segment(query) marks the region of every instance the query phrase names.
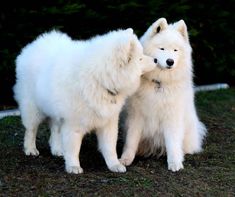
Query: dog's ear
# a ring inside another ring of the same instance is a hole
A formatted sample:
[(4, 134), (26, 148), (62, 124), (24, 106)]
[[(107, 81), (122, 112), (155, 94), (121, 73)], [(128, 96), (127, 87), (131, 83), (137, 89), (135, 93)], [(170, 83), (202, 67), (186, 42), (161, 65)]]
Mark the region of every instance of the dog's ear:
[(132, 59), (133, 58), (136, 47), (136, 40), (132, 39), (130, 40), (129, 49), (127, 55), (126, 63), (129, 64)]
[(142, 43), (142, 45), (144, 41), (145, 43), (145, 41), (150, 39), (162, 31), (167, 28), (168, 24), (167, 25), (167, 20), (165, 18), (161, 18), (159, 19), (152, 24), (140, 39), (140, 40)]
[(120, 67), (124, 67), (129, 64), (134, 57), (136, 48), (138, 46), (136, 46), (138, 39), (133, 35), (129, 36), (127, 36), (122, 38), (122, 40), (118, 40), (120, 41), (116, 44), (118, 45), (116, 49), (116, 58), (120, 59), (119, 60), (119, 65)]
[(152, 36), (153, 36), (158, 33), (159, 33), (163, 30), (167, 28), (168, 24), (167, 25), (167, 20), (165, 18), (161, 18), (159, 19), (155, 22), (153, 23), (151, 27), (152, 27)]
[(188, 33), (186, 24), (185, 24), (184, 20), (182, 20), (178, 21), (178, 22), (174, 24), (176, 28), (177, 31), (180, 32), (180, 33), (186, 41), (189, 41)]
[(132, 34), (134, 33), (133, 29), (131, 28), (129, 28), (125, 30), (127, 33)]

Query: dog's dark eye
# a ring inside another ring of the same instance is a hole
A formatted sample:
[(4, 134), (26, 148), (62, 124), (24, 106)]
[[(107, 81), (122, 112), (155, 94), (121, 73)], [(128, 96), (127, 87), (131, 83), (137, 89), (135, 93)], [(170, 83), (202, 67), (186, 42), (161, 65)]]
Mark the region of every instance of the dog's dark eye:
[(143, 58), (138, 59), (141, 61), (142, 59)]
[(174, 49), (175, 52), (179, 50), (175, 49)]
[(160, 50), (164, 50), (164, 48), (160, 48)]

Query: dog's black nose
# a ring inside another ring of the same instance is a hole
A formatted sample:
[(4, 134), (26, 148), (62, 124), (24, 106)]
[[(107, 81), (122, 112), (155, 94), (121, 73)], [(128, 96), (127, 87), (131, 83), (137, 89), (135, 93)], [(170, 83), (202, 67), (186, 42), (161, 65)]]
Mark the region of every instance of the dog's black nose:
[(166, 62), (168, 66), (169, 67), (170, 67), (174, 64), (174, 60), (172, 59), (167, 59)]
[(158, 64), (156, 63), (158, 62), (156, 58), (154, 58), (154, 63)]

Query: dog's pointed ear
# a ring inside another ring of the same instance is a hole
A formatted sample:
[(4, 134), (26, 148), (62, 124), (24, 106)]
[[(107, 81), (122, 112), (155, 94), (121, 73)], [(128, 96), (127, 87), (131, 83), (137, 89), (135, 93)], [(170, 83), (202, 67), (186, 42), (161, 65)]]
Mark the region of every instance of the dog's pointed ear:
[[(131, 36), (125, 44), (126, 45), (126, 49), (127, 51), (125, 55), (122, 56), (124, 57), (123, 62), (125, 64), (129, 64), (130, 60), (131, 61), (135, 47), (136, 44), (134, 39), (132, 38), (131, 38), (134, 33), (133, 29), (131, 28), (129, 28), (125, 30), (127, 34), (131, 35)], [(122, 64), (121, 66), (123, 66)]]
[(182, 20), (178, 21), (176, 24), (175, 22), (175, 26), (177, 30), (183, 37), (186, 41), (189, 41), (188, 33), (186, 24), (185, 24), (184, 20)]
[(127, 64), (129, 64), (132, 59), (133, 58), (136, 47), (136, 40), (132, 39), (131, 41), (130, 39), (129, 50), (127, 54)]
[(159, 19), (152, 24), (140, 39), (140, 40), (142, 44), (146, 41), (150, 39), (162, 31), (167, 28), (168, 24), (167, 25), (167, 20), (165, 18), (161, 18)]
[(123, 39), (119, 41), (118, 46), (116, 49), (116, 57), (119, 58), (119, 65), (120, 67), (124, 67), (130, 63), (131, 61), (135, 56), (135, 51), (137, 47), (137, 43), (138, 39), (132, 35), (133, 36), (128, 36)]
[(132, 28), (129, 28), (125, 30), (126, 32), (130, 34), (134, 34), (134, 32)]
[(161, 18), (159, 19), (155, 22), (153, 23), (151, 27), (152, 29), (152, 36), (153, 36), (158, 33), (159, 33), (163, 30), (167, 28), (168, 24), (167, 25), (167, 20), (165, 18)]

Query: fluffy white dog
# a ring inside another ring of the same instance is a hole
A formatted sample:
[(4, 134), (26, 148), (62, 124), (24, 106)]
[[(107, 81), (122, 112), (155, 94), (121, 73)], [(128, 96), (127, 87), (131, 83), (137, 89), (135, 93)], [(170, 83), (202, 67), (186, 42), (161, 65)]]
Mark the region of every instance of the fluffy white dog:
[(181, 20), (173, 24), (168, 25), (166, 19), (162, 18), (152, 24), (140, 40), (144, 48), (144, 53), (152, 57), (157, 58), (159, 64), (154, 70), (148, 73), (144, 74), (138, 91), (128, 100), (126, 109), (128, 114), (126, 122), (126, 141), (121, 159), (121, 162), (125, 165), (130, 165), (136, 154), (147, 156), (157, 154), (162, 155), (166, 150), (168, 165), (168, 170), (177, 171), (183, 168), (184, 154), (191, 154), (196, 153), (202, 150), (202, 145), (203, 139), (206, 133), (206, 128), (199, 120), (196, 111), (194, 101), (194, 94), (192, 78), (192, 67), (191, 48), (188, 37), (187, 28), (183, 20)]
[(99, 148), (109, 169), (114, 172), (125, 172), (127, 168), (118, 161), (116, 150), (116, 145), (118, 130), (118, 116), (126, 98), (135, 92), (139, 85), (140, 81), (140, 77), (143, 73), (154, 69), (156, 65), (153, 58), (143, 55), (143, 49), (132, 29), (129, 29), (110, 32), (101, 36), (97, 36), (87, 41), (74, 41), (64, 33), (54, 31), (41, 35), (34, 41), (26, 46), (16, 60), (16, 74), (17, 80), (14, 88), (15, 98), (18, 102), (23, 124), (26, 129), (24, 140), (24, 150), (26, 155), (38, 155), (39, 151), (37, 150), (35, 141), (37, 130), (39, 125), (46, 117), (50, 117), (51, 135), (49, 141), (53, 155), (63, 155), (65, 160), (65, 168), (68, 173), (82, 173), (83, 170), (80, 165), (79, 154), (83, 136), (91, 130), (96, 130), (99, 144)]

